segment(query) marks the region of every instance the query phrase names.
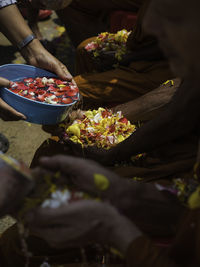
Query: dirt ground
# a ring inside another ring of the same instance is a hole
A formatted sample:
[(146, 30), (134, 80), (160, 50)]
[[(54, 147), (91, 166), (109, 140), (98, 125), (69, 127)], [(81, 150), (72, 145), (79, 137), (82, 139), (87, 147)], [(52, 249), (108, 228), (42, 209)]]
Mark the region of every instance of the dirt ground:
[[(24, 121), (12, 122), (5, 122), (0, 119), (0, 132), (4, 134), (9, 140), (10, 144), (10, 148), (6, 154), (16, 159), (25, 162), (29, 166), (36, 150), (39, 146), (49, 135), (42, 130), (41, 125), (32, 124)], [(72, 55), (70, 58), (67, 56), (74, 54), (70, 52), (73, 52), (71, 47), (69, 41), (65, 35), (64, 31), (64, 27), (60, 26), (57, 16), (53, 13), (49, 19), (41, 22), (39, 24), (40, 29), (43, 35), (48, 42), (51, 43), (55, 42), (60, 44), (56, 48), (57, 50), (52, 52), (55, 55), (73, 71), (73, 60)], [(0, 32), (0, 65), (11, 63), (25, 63), (24, 59), (22, 58), (20, 54)], [(6, 228), (10, 226), (13, 222), (12, 218), (7, 217), (0, 221), (0, 233), (2, 233)], [(64, 49), (67, 53), (62, 53)], [(62, 42), (59, 40), (62, 39)]]

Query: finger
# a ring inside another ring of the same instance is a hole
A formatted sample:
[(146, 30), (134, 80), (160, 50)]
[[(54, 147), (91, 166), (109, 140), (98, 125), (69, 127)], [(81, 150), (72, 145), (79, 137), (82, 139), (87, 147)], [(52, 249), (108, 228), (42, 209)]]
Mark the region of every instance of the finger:
[(10, 85), (10, 81), (2, 77), (0, 77), (0, 87), (9, 87)]
[(0, 98), (0, 103), (1, 117), (5, 120), (26, 120), (26, 116), (21, 113), (17, 111), (13, 108), (10, 106)]
[[(81, 245), (80, 238), (77, 239), (79, 240), (73, 240), (76, 238), (71, 234), (74, 233), (74, 229), (66, 227), (59, 226), (59, 227), (52, 228), (54, 227), (36, 228), (35, 227), (31, 228), (31, 230), (34, 235), (39, 237), (43, 239), (52, 247), (58, 249), (68, 248), (73, 247), (73, 248), (77, 246), (80, 247)], [(72, 237), (69, 236), (71, 235)]]
[(58, 62), (59, 63), (54, 65), (54, 70), (53, 70), (61, 79), (70, 81), (72, 80), (72, 76), (67, 69), (65, 65), (58, 61)]
[(42, 128), (44, 131), (53, 135), (56, 135), (58, 131), (58, 125), (42, 125)]
[[(70, 156), (57, 155), (50, 158), (48, 157), (44, 157), (40, 159), (40, 165), (44, 167), (48, 168), (51, 170), (60, 170), (64, 172), (65, 174), (66, 172), (68, 173), (72, 170), (77, 169), (77, 164), (80, 168), (80, 164), (82, 167), (82, 159), (78, 159), (71, 156)], [(76, 159), (76, 164), (74, 164), (75, 162)]]
[(72, 111), (69, 115), (70, 120), (73, 121), (77, 119), (83, 119), (84, 117), (84, 111), (79, 109), (75, 111)]
[(78, 87), (76, 82), (73, 78), (72, 80), (72, 83), (76, 86)]
[(75, 221), (80, 220), (80, 217), (83, 217), (84, 210), (89, 209), (95, 205), (99, 205), (98, 203), (91, 200), (80, 200), (82, 201), (77, 201), (69, 204), (63, 205), (60, 207), (56, 209), (46, 208), (39, 208), (36, 210), (28, 213), (25, 217), (26, 222), (32, 227), (46, 227), (48, 224), (48, 227), (60, 224), (61, 225), (69, 225), (74, 223)]
[[(51, 227), (39, 228), (33, 226), (32, 228), (31, 226), (31, 231), (35, 237), (36, 236), (37, 236), (45, 240), (50, 246), (58, 249), (61, 248), (65, 247), (61, 238), (66, 237), (65, 239), (67, 239), (66, 232), (66, 230), (60, 227), (55, 228)], [(66, 243), (66, 240), (65, 241)]]
[(85, 148), (83, 149), (82, 145), (78, 143), (75, 143), (69, 139), (67, 140), (66, 138), (65, 143), (68, 147), (70, 147), (71, 150), (74, 157), (83, 158), (84, 158), (86, 149)]

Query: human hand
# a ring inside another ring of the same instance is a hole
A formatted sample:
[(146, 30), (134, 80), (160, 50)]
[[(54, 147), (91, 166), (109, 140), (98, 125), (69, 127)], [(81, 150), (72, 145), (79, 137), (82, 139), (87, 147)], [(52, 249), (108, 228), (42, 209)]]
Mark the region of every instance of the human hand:
[(91, 159), (100, 163), (106, 166), (113, 166), (116, 161), (118, 152), (118, 146), (116, 146), (107, 150), (103, 148), (99, 148), (96, 146), (92, 146), (82, 147), (79, 143), (75, 143), (73, 142), (69, 139), (65, 139), (65, 143), (71, 150), (74, 156), (79, 157), (85, 158), (87, 159)]
[(41, 166), (40, 172), (36, 175), (41, 177), (40, 173), (44, 171), (49, 171), (54, 173), (59, 171), (64, 178), (65, 176), (66, 183), (75, 185), (79, 190), (88, 192), (93, 195), (98, 196), (104, 199), (110, 200), (117, 195), (118, 189), (122, 187), (118, 186), (122, 181), (117, 175), (110, 171), (104, 168), (100, 165), (93, 161), (89, 160), (85, 160), (81, 158), (77, 158), (69, 156), (58, 155), (50, 158), (46, 157), (40, 159), (40, 168)]
[(59, 77), (64, 80), (68, 80), (70, 81), (72, 80), (72, 76), (67, 69), (65, 65), (58, 60), (45, 49), (37, 39), (34, 39), (31, 43), (24, 47), (21, 51), (22, 54), (29, 64), (40, 68), (45, 69), (54, 73)]
[(99, 243), (105, 245), (109, 245), (118, 249), (122, 252), (126, 252), (129, 245), (134, 239), (141, 235), (140, 231), (127, 219), (119, 214), (116, 209), (108, 204), (98, 202), (94, 201), (85, 200), (72, 203), (68, 205), (64, 205), (56, 209), (39, 208), (29, 213), (25, 218), (27, 225), (32, 232), (45, 240), (53, 247), (60, 249), (71, 247), (79, 247), (87, 245), (91, 243)]
[(111, 171), (104, 168), (95, 162), (88, 160), (66, 156), (58, 156), (60, 155), (49, 158), (41, 158), (39, 168), (35, 169), (35, 177), (41, 177), (50, 172), (53, 173), (60, 172), (60, 178), (63, 184), (74, 186), (79, 191), (85, 191), (90, 194), (91, 197), (97, 197), (105, 201), (110, 203), (118, 209), (123, 214), (132, 220), (144, 230), (148, 233), (153, 233), (156, 235), (164, 235), (171, 234), (173, 231), (172, 227), (176, 222), (182, 212), (182, 208), (172, 196), (168, 194), (166, 195), (159, 191), (153, 184), (137, 183), (131, 180), (121, 178)]
[[(42, 125), (42, 129), (46, 132), (51, 134), (53, 136), (60, 136), (61, 133), (62, 135), (62, 129), (63, 128), (59, 127), (59, 124), (55, 124), (53, 125)], [(77, 110), (75, 110), (70, 113), (69, 114), (66, 119), (61, 123), (64, 123), (65, 125), (69, 125), (76, 119), (82, 119), (83, 117), (83, 111), (79, 109)]]
[[(25, 115), (17, 111), (13, 108), (10, 106), (0, 98), (0, 117), (4, 120), (6, 121), (19, 120), (23, 119), (24, 120), (26, 119)], [(4, 78), (0, 77), (0, 87), (9, 87), (10, 85), (10, 81)]]
[(14, 161), (4, 155), (0, 155), (0, 173), (1, 171), (0, 180), (0, 216), (3, 216), (8, 214), (12, 215), (16, 213), (25, 196), (29, 193), (33, 186), (33, 182), (30, 177), (28, 173), (28, 170), (24, 172), (24, 171), (20, 170), (20, 165), (19, 165)]

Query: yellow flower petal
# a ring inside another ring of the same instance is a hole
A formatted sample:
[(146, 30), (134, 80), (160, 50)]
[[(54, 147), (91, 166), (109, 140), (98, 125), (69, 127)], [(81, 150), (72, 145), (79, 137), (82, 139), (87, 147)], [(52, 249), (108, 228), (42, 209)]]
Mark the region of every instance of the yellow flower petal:
[(200, 186), (199, 186), (196, 191), (192, 193), (188, 200), (188, 204), (191, 209), (195, 209), (200, 208)]
[(109, 180), (108, 179), (108, 178), (101, 174), (94, 174), (94, 182), (96, 186), (99, 190), (104, 191), (108, 189), (110, 184)]

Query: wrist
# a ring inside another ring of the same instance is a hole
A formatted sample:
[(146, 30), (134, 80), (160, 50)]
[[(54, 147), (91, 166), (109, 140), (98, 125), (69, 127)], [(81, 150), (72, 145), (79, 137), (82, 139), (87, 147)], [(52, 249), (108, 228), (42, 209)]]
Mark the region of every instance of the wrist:
[(40, 54), (41, 54), (41, 53), (44, 49), (44, 48), (38, 39), (33, 39), (30, 43), (21, 49), (21, 51), (20, 51), (22, 55), (28, 63), (31, 63), (31, 60)]
[(114, 210), (110, 210), (109, 215), (111, 216), (105, 216), (104, 219), (104, 229), (107, 229), (104, 233), (105, 237), (106, 235), (107, 244), (112, 247), (118, 250), (123, 254), (125, 254), (129, 247), (132, 242), (142, 235), (141, 231), (127, 218), (124, 216), (120, 215), (117, 211), (118, 210), (112, 209)]
[(127, 251), (131, 243), (135, 240), (140, 236), (142, 236), (142, 234), (140, 230), (130, 221), (125, 217), (120, 215), (120, 216), (116, 222), (111, 233), (112, 242), (111, 245), (115, 248), (119, 250), (122, 254), (126, 254)]
[(31, 43), (35, 38), (36, 40), (36, 36), (34, 34), (30, 34), (28, 35), (21, 41), (17, 44), (18, 49), (21, 50)]

